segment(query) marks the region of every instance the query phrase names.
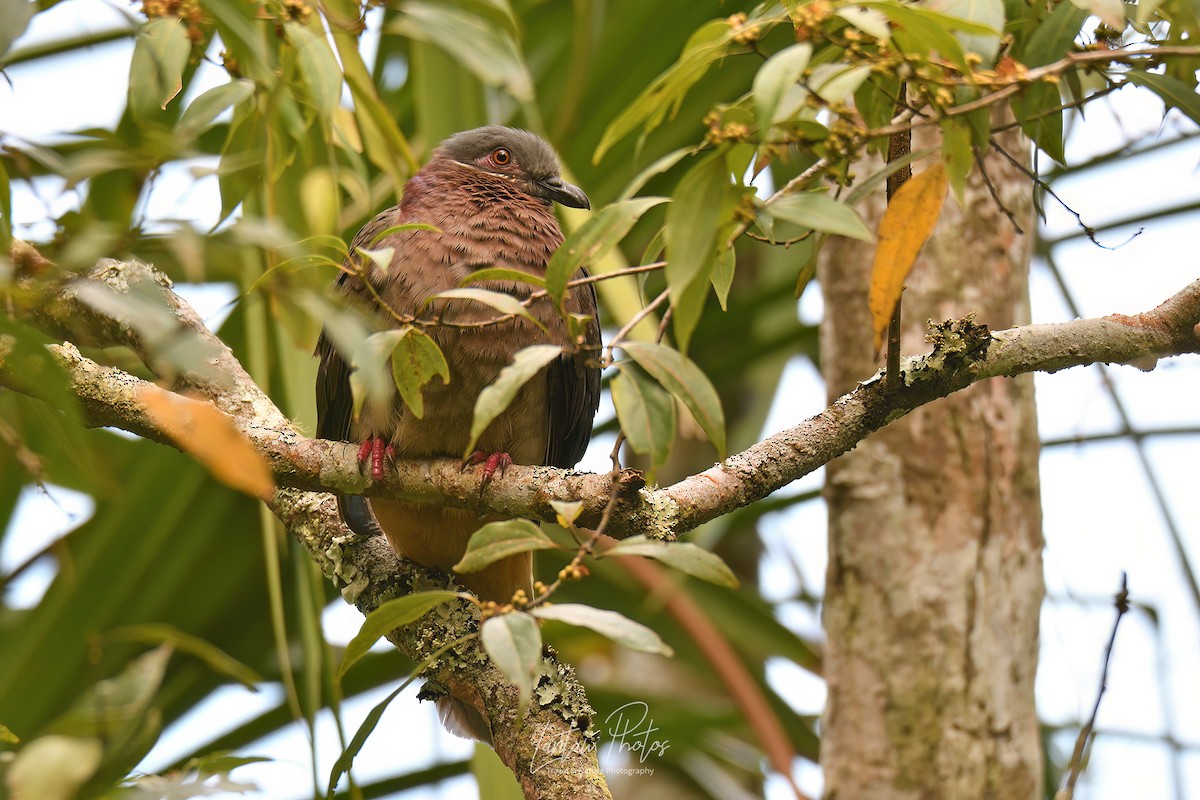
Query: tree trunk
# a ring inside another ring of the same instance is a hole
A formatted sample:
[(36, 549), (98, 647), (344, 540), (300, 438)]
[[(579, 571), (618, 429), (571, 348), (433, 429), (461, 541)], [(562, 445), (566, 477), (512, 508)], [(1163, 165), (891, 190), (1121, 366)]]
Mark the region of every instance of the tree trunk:
[[(1041, 788), (1042, 760), (1034, 698), (1039, 612), (1043, 592), (1036, 423), (1031, 375), (1013, 380), (990, 380), (920, 409), (873, 436), (828, 466), (829, 558), (824, 614), (828, 643), (825, 663), (828, 697), (822, 728), (822, 758), (828, 798), (861, 800), (865, 798), (1036, 798)], [(903, 302), (903, 353), (924, 353), (927, 323), (977, 313), (977, 321), (998, 329), (1029, 321), (1028, 270), (1033, 240), (1030, 181), (994, 152), (984, 162), (998, 195), (1026, 232), (1018, 235), (975, 170), (970, 179), (963, 210), (951, 197), (907, 284)], [(822, 361), (831, 400), (876, 372), (866, 298), (873, 246), (842, 239), (825, 248), (819, 273), (826, 309), (822, 332)], [(1024, 161), (1028, 143), (1011, 131), (996, 138), (1010, 153)], [(876, 222), (885, 205), (881, 194), (869, 214)], [(914, 151), (934, 142), (913, 141)]]

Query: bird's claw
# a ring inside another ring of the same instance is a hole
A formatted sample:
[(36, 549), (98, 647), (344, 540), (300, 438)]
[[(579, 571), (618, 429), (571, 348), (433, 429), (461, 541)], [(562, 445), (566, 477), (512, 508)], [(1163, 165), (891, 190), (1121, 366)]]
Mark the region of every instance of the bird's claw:
[(508, 466), (514, 463), (509, 454), (505, 452), (486, 453), (477, 449), (464, 462), (462, 469), (472, 466), (483, 465), (480, 489), (481, 493), (491, 481), (494, 475), (498, 470), (502, 478)]
[(359, 450), (357, 459), (361, 467), (370, 461), (370, 474), (373, 480), (382, 480), (384, 473), (384, 466), (385, 458), (392, 461), (395, 457), (395, 451), (393, 446), (380, 437), (371, 437), (364, 441)]

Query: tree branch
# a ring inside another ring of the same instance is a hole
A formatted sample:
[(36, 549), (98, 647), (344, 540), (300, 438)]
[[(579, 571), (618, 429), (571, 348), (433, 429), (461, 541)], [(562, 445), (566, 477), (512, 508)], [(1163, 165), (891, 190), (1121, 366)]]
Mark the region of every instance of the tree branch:
[[(1151, 370), (1159, 358), (1200, 351), (1200, 279), (1152, 310), (1132, 317), (1121, 315), (1015, 328), (990, 334), (970, 319), (936, 326), (929, 337), (935, 348), (929, 355), (904, 361), (902, 385), (891, 391), (873, 377), (815, 416), (670, 487), (646, 487), (636, 470), (621, 472), (618, 502), (607, 533), (619, 537), (640, 534), (669, 540), (705, 522), (755, 502), (831, 461), (874, 432), (918, 407), (988, 378), (1058, 370), (1095, 363), (1127, 363)], [(400, 462), (377, 483), (362, 474), (352, 445), (301, 436), (257, 388), (226, 348), (173, 293), (166, 293), (181, 322), (222, 352), (216, 356), (219, 372), (232, 378), (233, 391), (193, 375), (183, 375), (181, 383), (204, 394), (231, 416), (267, 460), (278, 484), (295, 489), (379, 496), (547, 521), (556, 519), (550, 501), (583, 501), (582, 526), (597, 524), (610, 492), (609, 475), (580, 473), (549, 467), (512, 466), (480, 492), (479, 477), (454, 459)], [(54, 347), (92, 424), (116, 426), (159, 441), (166, 441), (133, 398), (141, 381), (119, 370), (97, 365), (68, 344)], [(118, 320), (98, 318), (97, 327), (141, 354), (146, 350), (138, 336)], [(167, 285), (165, 279), (144, 265), (108, 263), (88, 277), (103, 281), (106, 269)], [(74, 320), (98, 317), (95, 311), (68, 300), (60, 308)], [(0, 358), (0, 383), (21, 390), (20, 380)]]
[[(253, 381), (226, 346), (206, 328), (194, 310), (171, 290), (170, 281), (147, 265), (105, 260), (82, 278), (67, 283), (36, 315), (42, 327), (56, 333), (69, 333), (79, 341), (129, 347), (149, 365), (157, 363), (156, 345), (136, 303), (121, 311), (105, 303), (103, 313), (84, 298), (96, 299), (87, 286), (102, 285), (119, 295), (149, 297), (148, 291), (160, 294), (178, 329), (164, 332), (173, 342), (183, 335), (193, 336), (206, 354), (203, 368), (177, 373), (174, 387), (198, 391), (231, 417), (276, 465), (294, 455), (300, 467), (282, 468), (277, 478), (286, 488), (278, 489), (267, 505), (349, 602), (366, 614), (395, 596), (448, 585), (447, 577), (398, 558), (382, 537), (358, 538), (342, 525), (333, 496), (304, 490), (322, 487), (320, 457), (328, 451), (336, 472), (358, 471), (349, 446), (303, 438)], [(426, 677), (476, 709), (491, 728), (495, 750), (521, 783), (527, 797), (611, 797), (598, 764), (591, 709), (571, 666), (559, 664), (551, 651), (544, 659), (539, 696), (552, 699), (531, 704), (521, 717), (516, 690), (492, 664), (475, 638), (445, 653), (426, 670)], [(113, 425), (160, 442), (171, 443), (135, 398), (146, 382), (120, 370), (95, 364), (69, 342), (50, 348), (67, 374), (85, 416), (93, 425)], [(461, 601), (450, 607), (448, 620), (430, 617), (391, 632), (387, 638), (414, 661), (421, 661), (448, 643), (479, 628), (478, 608)], [(36, 382), (23, 375), (10, 343), (0, 336), (0, 386), (38, 396)], [(288, 485), (288, 475), (303, 475), (310, 474)]]

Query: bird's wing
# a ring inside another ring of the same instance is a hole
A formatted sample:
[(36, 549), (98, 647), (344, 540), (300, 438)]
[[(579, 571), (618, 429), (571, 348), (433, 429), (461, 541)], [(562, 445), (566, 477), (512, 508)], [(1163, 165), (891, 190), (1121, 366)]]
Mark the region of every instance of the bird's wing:
[(584, 313), (591, 316), (587, 332), (588, 351), (583, 353), (563, 354), (547, 367), (549, 419), (547, 465), (570, 469), (583, 457), (591, 436), (593, 419), (598, 408), (601, 392), (600, 369), (585, 362), (598, 358), (600, 341), (596, 294), (593, 284), (583, 284), (572, 289)]
[[(334, 345), (326, 331), (322, 330), (316, 349), (316, 354), (320, 359), (316, 384), (317, 438), (338, 441), (349, 441), (352, 410), (352, 396), (349, 381), (349, 365)], [(341, 286), (348, 275), (342, 272), (335, 282), (335, 286)]]
[[(320, 360), (316, 384), (317, 438), (338, 441), (350, 441), (353, 399), (349, 379), (350, 367), (324, 328), (317, 342), (316, 353)], [(345, 495), (337, 498), (342, 519), (352, 531), (364, 537), (382, 533), (365, 497)], [(376, 234), (389, 224), (395, 209), (390, 209), (377, 216), (360, 231), (351, 245), (350, 253), (355, 253), (357, 247), (368, 246)], [(332, 285), (332, 292), (358, 296), (361, 301), (367, 293), (360, 279), (343, 270)], [(350, 267), (349, 257), (346, 266)]]

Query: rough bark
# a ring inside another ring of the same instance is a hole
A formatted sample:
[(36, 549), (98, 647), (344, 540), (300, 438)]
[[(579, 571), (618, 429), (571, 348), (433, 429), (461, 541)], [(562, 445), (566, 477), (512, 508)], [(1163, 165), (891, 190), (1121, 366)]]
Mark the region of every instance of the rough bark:
[[(1036, 426), (1031, 375), (983, 382), (919, 409), (829, 464), (826, 493), (829, 509), (829, 559), (824, 614), (828, 643), (825, 659), (828, 700), (822, 727), (822, 755), (827, 797), (888, 800), (980, 797), (1030, 800), (1040, 789), (1042, 763), (1034, 696), (1039, 610), (1043, 593)], [(962, 210), (948, 198), (941, 220), (908, 281), (903, 300), (903, 351), (924, 351), (927, 320), (955, 319), (976, 311), (978, 322), (999, 329), (1029, 322), (1027, 278), (1032, 236), (1017, 234), (976, 172), (971, 178)], [(827, 305), (822, 332), (822, 361), (831, 400), (876, 370), (866, 298), (872, 254), (871, 246), (841, 241), (826, 249), (818, 272)], [(1032, 224), (1029, 180), (997, 155), (984, 163), (1001, 199), (1028, 232)], [(1019, 156), (1028, 146), (1018, 135), (1002, 137), (1005, 149)], [(876, 220), (884, 205), (880, 196), (873, 209)]]

